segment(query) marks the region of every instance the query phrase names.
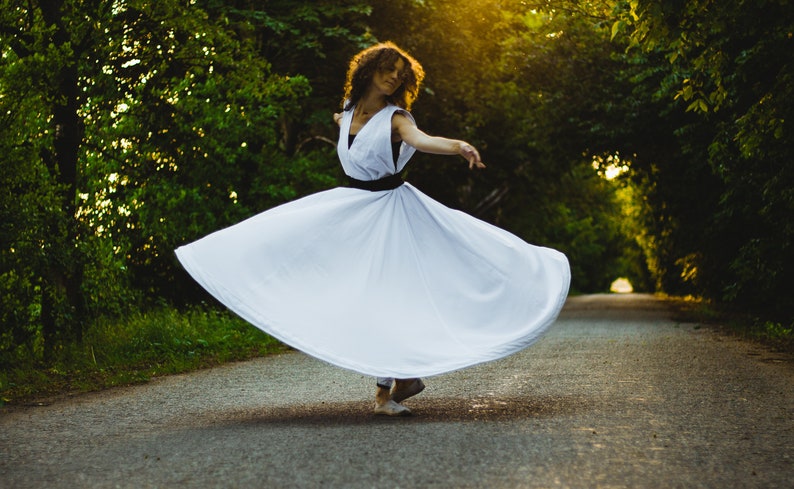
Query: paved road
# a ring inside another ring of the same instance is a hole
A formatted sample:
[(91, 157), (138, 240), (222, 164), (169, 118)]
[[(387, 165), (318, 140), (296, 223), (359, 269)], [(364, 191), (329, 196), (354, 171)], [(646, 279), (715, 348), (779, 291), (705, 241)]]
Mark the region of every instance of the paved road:
[(570, 300), (555, 327), (534, 347), (504, 360), (427, 380), (427, 391), (407, 403), (417, 415), (399, 419), (374, 417), (370, 414), (373, 383), (369, 378), (328, 366), (296, 352), (153, 381), (149, 384), (61, 400), (48, 406), (8, 409), (0, 415), (0, 488), (154, 487), (335, 488), (674, 488), (794, 488), (794, 359), (697, 325), (678, 323), (661, 302), (643, 295), (578, 297)]

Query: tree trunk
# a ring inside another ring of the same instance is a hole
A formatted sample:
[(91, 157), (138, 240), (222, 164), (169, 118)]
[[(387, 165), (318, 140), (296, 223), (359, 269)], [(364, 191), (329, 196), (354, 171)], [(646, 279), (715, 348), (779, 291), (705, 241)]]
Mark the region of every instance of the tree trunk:
[[(56, 104), (53, 108), (54, 144), (55, 177), (62, 188), (61, 201), (63, 231), (52, 237), (54, 241), (50, 249), (61, 256), (48, 260), (52, 269), (44, 272), (55, 280), (42, 279), (42, 291), (43, 305), (48, 301), (49, 311), (42, 307), (42, 319), (43, 333), (49, 334), (51, 338), (45, 338), (45, 343), (52, 346), (52, 335), (58, 334), (78, 341), (82, 339), (82, 327), (86, 311), (83, 289), (84, 262), (79, 241), (81, 237), (80, 226), (76, 213), (79, 150), (83, 139), (84, 131), (79, 114), (79, 88), (77, 64), (82, 54), (76, 51), (71, 59), (65, 61), (56, 74), (53, 98)], [(52, 39), (54, 45), (61, 46), (71, 41), (71, 36), (62, 20), (61, 11), (64, 1), (40, 1), (42, 17), (47, 24), (55, 28)], [(66, 295), (61, 302), (53, 300), (61, 294)], [(54, 306), (63, 303), (66, 311)]]
[(43, 345), (43, 360), (45, 364), (51, 364), (54, 358), (56, 332), (57, 332), (55, 309), (51, 293), (53, 289), (52, 285), (48, 283), (46, 279), (41, 281), (41, 307), (40, 318), (42, 331)]

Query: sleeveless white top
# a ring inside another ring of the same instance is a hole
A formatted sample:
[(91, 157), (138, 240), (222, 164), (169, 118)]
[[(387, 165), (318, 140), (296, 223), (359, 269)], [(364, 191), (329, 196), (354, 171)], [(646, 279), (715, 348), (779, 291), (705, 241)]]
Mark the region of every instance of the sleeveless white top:
[(391, 125), (394, 114), (398, 112), (405, 116), (415, 124), (413, 117), (408, 112), (393, 105), (389, 105), (375, 114), (360, 130), (352, 144), (348, 147), (348, 139), (353, 116), (353, 109), (343, 112), (340, 134), (337, 150), (344, 172), (349, 176), (358, 180), (376, 180), (402, 171), (411, 157), (417, 151), (413, 147), (403, 142), (400, 146), (400, 151), (396, 163), (393, 158), (391, 136)]
[[(212, 295), (250, 323), (292, 347), (337, 366), (373, 376), (403, 378), (436, 375), (510, 355), (534, 343), (555, 320), (567, 296), (571, 275), (566, 257), (556, 250), (530, 245), (514, 235), (468, 215), (446, 207), (406, 183), (392, 190), (372, 192), (353, 188), (335, 188), (281, 205), (175, 250), (185, 269)], [(353, 110), (343, 112), (338, 152), (345, 174), (359, 180), (376, 180), (402, 170), (416, 149), (402, 142), (396, 168), (391, 146), (391, 119), (398, 110), (414, 122), (407, 112), (390, 104), (372, 117), (358, 133), (349, 149), (348, 139)]]

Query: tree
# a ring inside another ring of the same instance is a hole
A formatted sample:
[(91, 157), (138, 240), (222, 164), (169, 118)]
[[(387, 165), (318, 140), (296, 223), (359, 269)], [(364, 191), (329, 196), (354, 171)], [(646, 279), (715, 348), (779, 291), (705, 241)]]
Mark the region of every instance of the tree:
[[(35, 174), (49, 190), (46, 208), (18, 209), (32, 211), (35, 225), (43, 222), (35, 247), (40, 248), (31, 254), (40, 258), (24, 270), (4, 269), (6, 276), (22, 280), (27, 289), (37, 288), (40, 296), (40, 321), (45, 343), (45, 357), (51, 356), (56, 335), (80, 339), (86, 308), (82, 285), (86, 258), (81, 239), (87, 233), (77, 215), (76, 193), (80, 180), (78, 161), (84, 130), (78, 111), (80, 103), (80, 60), (91, 44), (90, 33), (83, 22), (77, 26), (70, 25), (66, 12), (74, 8), (70, 1), (52, 1), (35, 3), (4, 1), (0, 29), (3, 34), (2, 53), (5, 62), (2, 82), (4, 113), (10, 114), (11, 109), (23, 111), (14, 119), (28, 122), (8, 132), (4, 146), (10, 149), (32, 148), (23, 155), (19, 152), (7, 163), (20, 165), (21, 174)], [(6, 257), (3, 261), (12, 265), (20, 263), (7, 257), (15, 252), (17, 244), (39, 233), (18, 227), (10, 229), (2, 250)], [(86, 2), (85, 8), (94, 11), (97, 19), (107, 15), (111, 8), (101, 2)], [(32, 156), (39, 161), (27, 161)]]
[[(305, 77), (276, 75), (250, 44), (240, 39), (228, 22), (223, 5), (208, 3), (213, 12), (178, 2), (76, 2), (64, 0), (35, 2), (3, 1), (0, 21), (2, 64), (0, 75), (0, 101), (7, 124), (0, 133), (0, 146), (9, 157), (3, 160), (5, 210), (0, 258), (4, 318), (11, 318), (1, 343), (8, 351), (23, 341), (33, 346), (43, 339), (44, 358), (50, 361), (59, 343), (79, 339), (90, 315), (119, 310), (129, 299), (157, 296), (170, 289), (179, 297), (172, 250), (176, 245), (249, 214), (253, 206), (274, 205), (295, 194), (297, 185), (317, 178), (305, 176), (313, 161), (311, 156), (294, 166), (287, 165), (278, 150), (279, 120), (298, 107), (297, 101), (310, 91)], [(145, 293), (128, 292), (126, 281)]]
[[(659, 218), (657, 236), (665, 236), (674, 252), (663, 261), (680, 263), (681, 280), (693, 286), (699, 294), (786, 320), (792, 317), (791, 305), (777, 298), (794, 290), (792, 275), (792, 228), (789, 217), (794, 210), (792, 156), (792, 95), (794, 14), (786, 1), (664, 2), (649, 0), (621, 1), (613, 30), (617, 38), (625, 32), (632, 47), (638, 48), (629, 54), (653, 63), (662, 75), (641, 81), (657, 100), (667, 101), (672, 140), (679, 151), (656, 160), (639, 171), (653, 180), (659, 200), (651, 206), (660, 218), (665, 211), (673, 218), (665, 222)], [(694, 173), (703, 185), (683, 190), (672, 186)]]

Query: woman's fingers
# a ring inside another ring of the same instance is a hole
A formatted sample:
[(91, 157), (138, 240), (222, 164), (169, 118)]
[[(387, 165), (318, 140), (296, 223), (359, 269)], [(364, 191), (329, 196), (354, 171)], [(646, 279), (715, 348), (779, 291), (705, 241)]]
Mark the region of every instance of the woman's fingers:
[(485, 165), (482, 163), (481, 158), (477, 150), (471, 145), (467, 143), (461, 144), (461, 155), (468, 161), (470, 170), (475, 168), (480, 169), (485, 168)]

